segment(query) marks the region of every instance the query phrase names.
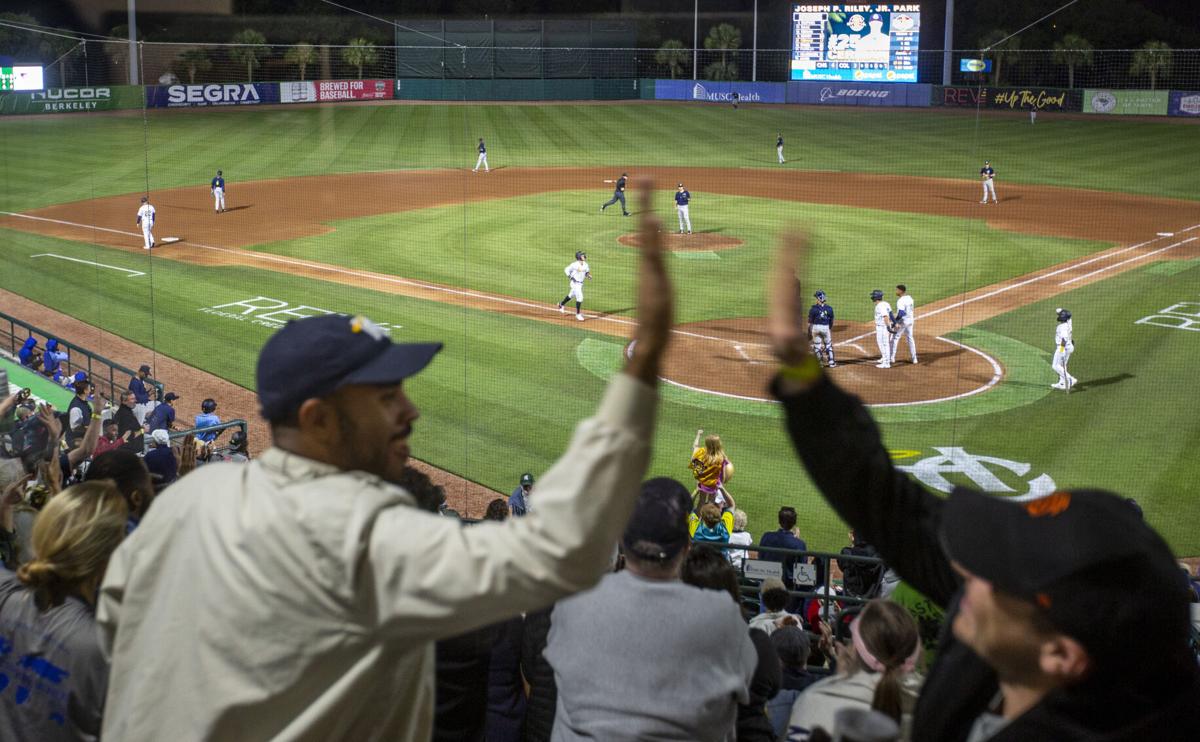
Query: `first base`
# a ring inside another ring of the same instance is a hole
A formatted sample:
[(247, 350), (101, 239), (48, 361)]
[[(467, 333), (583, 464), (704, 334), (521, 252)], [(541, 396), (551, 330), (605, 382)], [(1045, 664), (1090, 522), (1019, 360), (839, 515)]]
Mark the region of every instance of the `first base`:
[(170, 244), (178, 242), (182, 239), (181, 238), (175, 237), (165, 237), (160, 241), (164, 244)]
[(1170, 237), (1174, 236), (1174, 232), (1158, 232), (1157, 235), (1159, 237)]

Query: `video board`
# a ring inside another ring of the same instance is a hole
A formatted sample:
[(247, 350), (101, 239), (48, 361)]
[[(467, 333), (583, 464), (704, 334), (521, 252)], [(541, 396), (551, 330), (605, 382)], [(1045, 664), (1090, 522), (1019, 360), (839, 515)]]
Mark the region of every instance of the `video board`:
[(878, 82), (917, 82), (920, 17), (920, 4), (873, 3), (869, 4), (793, 4), (792, 12), (791, 80), (832, 80)]

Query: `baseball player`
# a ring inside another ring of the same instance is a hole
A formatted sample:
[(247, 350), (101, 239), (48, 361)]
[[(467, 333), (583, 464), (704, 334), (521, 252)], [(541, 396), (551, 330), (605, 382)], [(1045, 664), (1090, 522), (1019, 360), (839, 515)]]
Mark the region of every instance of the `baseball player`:
[(776, 145), (778, 160), (779, 164), (784, 164), (785, 160), (783, 152), (784, 148), (784, 140), (780, 131), (777, 135), (777, 140)]
[(214, 205), (216, 213), (222, 213), (226, 210), (225, 205), (225, 182), (223, 176), (222, 171), (218, 170), (216, 175), (211, 182), (211, 191), (214, 198)]
[(689, 213), (689, 208), (690, 194), (684, 187), (683, 183), (678, 183), (675, 199), (679, 223), (679, 234), (683, 234), (685, 230), (688, 235), (692, 234), (692, 228)]
[(832, 337), (832, 326), (834, 318), (834, 312), (832, 307), (826, 303), (826, 293), (819, 289), (814, 295), (817, 303), (811, 306), (808, 316), (808, 334), (814, 355), (820, 363), (822, 356), (822, 344), (827, 357), (827, 366), (831, 368), (836, 367)]
[(628, 173), (623, 173), (616, 181), (606, 179), (604, 183), (615, 183), (613, 197), (607, 202), (600, 207), (602, 212), (609, 206), (619, 201), (621, 204), (624, 216), (628, 217), (630, 214), (627, 209), (625, 195), (626, 182), (628, 177)]
[(896, 288), (897, 301), (896, 306), (896, 312), (893, 324), (894, 333), (892, 337), (891, 358), (895, 359), (901, 337), (906, 338), (910, 351), (912, 364), (917, 366), (918, 360), (913, 331), (915, 321), (914, 304), (912, 297), (907, 294), (907, 290), (905, 284), (898, 284)]
[(980, 203), (987, 204), (989, 192), (994, 204), (998, 203), (998, 199), (996, 195), (994, 184), (995, 171), (991, 166), (989, 161), (985, 161), (984, 165), (980, 172), (983, 190), (983, 198)]
[(148, 197), (141, 197), (141, 205), (137, 213), (137, 224), (141, 226), (144, 238), (144, 249), (149, 250), (155, 246), (155, 242), (152, 230), (155, 219), (155, 209), (149, 202)]
[(884, 299), (883, 290), (872, 290), (871, 299), (874, 303), (874, 316), (877, 345), (882, 356), (876, 367), (886, 369), (891, 367), (892, 353), (891, 335), (889, 328), (892, 322), (891, 307)]
[(1061, 308), (1056, 308), (1056, 315), (1058, 323), (1055, 335), (1055, 350), (1052, 363), (1052, 368), (1059, 376), (1060, 381), (1050, 387), (1054, 389), (1070, 390), (1078, 380), (1069, 373), (1067, 369), (1069, 359), (1074, 350), (1073, 339), (1073, 327), (1071, 311)]
[(484, 168), (486, 173), (491, 172), (488, 166), (486, 146), (483, 139), (480, 138), (477, 145), (478, 157), (473, 172), (477, 172), (481, 164)]
[(593, 278), (586, 260), (586, 254), (579, 250), (575, 255), (576, 260), (565, 268), (565, 273), (569, 279), (569, 291), (566, 297), (557, 305), (560, 313), (565, 313), (564, 305), (573, 298), (576, 303), (576, 318), (579, 322), (584, 320), (581, 310), (583, 299), (583, 285), (585, 280)]

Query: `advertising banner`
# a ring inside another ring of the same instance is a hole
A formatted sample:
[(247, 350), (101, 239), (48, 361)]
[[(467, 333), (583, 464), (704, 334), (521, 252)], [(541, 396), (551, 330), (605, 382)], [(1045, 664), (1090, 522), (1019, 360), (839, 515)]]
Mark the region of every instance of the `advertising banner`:
[(655, 98), (659, 100), (689, 100), (731, 103), (736, 92), (740, 103), (785, 103), (785, 87), (783, 83), (726, 82), (658, 79), (655, 83)]
[(136, 108), (140, 108), (143, 102), (141, 86), (97, 86), (76, 88), (51, 88), (35, 92), (7, 93), (0, 96), (0, 114), (30, 114), (86, 112)]
[(1168, 108), (1168, 114), (1172, 116), (1200, 116), (1200, 92), (1190, 91), (1171, 91), (1170, 94)]
[(1026, 88), (997, 88), (958, 86), (934, 86), (933, 91), (933, 105), (944, 106), (976, 107), (1005, 110), (1024, 110), (1077, 112), (1081, 109), (1083, 96), (1079, 90), (1034, 87)]
[(316, 93), (318, 101), (383, 100), (393, 98), (394, 81), (390, 79), (369, 79), (367, 80), (352, 80), (320, 81), (316, 82)]
[(1083, 113), (1123, 115), (1168, 115), (1169, 91), (1143, 90), (1085, 90)]
[(791, 103), (814, 105), (867, 106), (905, 106), (926, 107), (930, 105), (931, 86), (926, 84), (847, 83), (791, 82), (787, 84), (786, 101)]
[(283, 82), (279, 83), (280, 100), (283, 103), (312, 103), (317, 101), (316, 83), (309, 81), (295, 81), (293, 82)]
[(279, 85), (272, 83), (231, 83), (227, 84), (146, 86), (146, 103), (148, 107), (198, 107), (244, 105), (254, 105), (279, 102), (280, 98)]

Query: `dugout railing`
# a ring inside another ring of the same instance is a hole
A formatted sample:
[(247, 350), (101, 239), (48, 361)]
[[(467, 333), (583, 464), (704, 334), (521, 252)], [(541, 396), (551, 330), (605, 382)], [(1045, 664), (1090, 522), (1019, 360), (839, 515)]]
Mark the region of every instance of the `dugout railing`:
[[(232, 450), (228, 440), (223, 444), (219, 444), (220, 438), (225, 431), (234, 429), (240, 432), (244, 438), (248, 433), (248, 422), (240, 417), (212, 426), (196, 427), (180, 430), (169, 431), (169, 437), (172, 442), (181, 441), (189, 435), (197, 436), (203, 433), (216, 433), (217, 437), (213, 440), (215, 450)], [(147, 451), (149, 444), (149, 436), (145, 436)]]

